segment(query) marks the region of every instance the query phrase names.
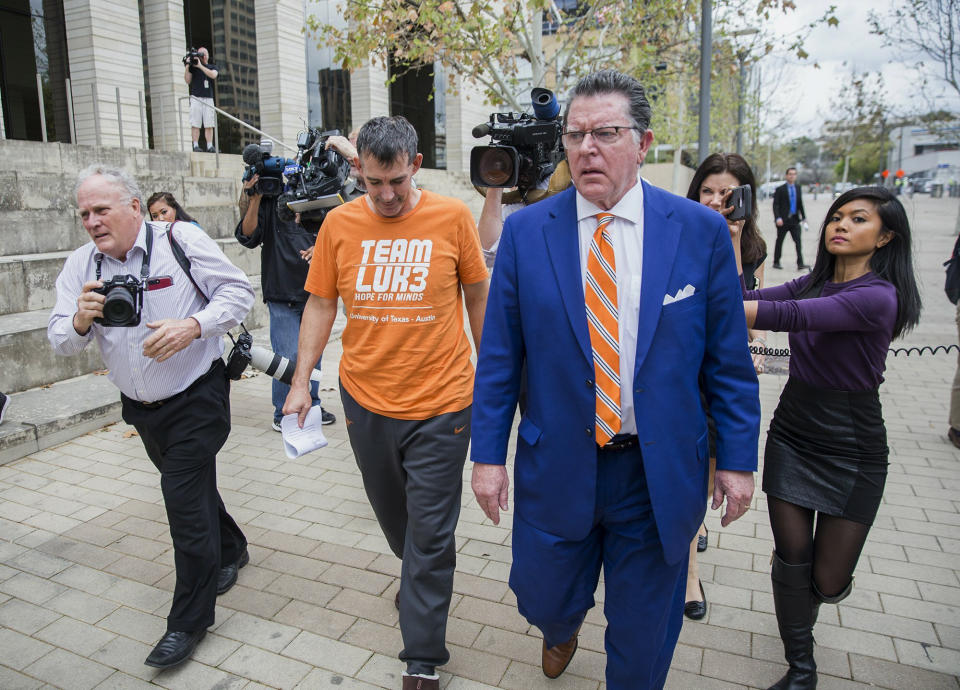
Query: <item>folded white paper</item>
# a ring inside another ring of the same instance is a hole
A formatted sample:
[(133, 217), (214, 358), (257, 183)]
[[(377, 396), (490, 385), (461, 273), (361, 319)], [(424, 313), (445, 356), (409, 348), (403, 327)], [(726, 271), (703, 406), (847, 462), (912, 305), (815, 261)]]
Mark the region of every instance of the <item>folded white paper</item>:
[(322, 431), (322, 411), (320, 405), (311, 407), (305, 418), (303, 428), (298, 427), (298, 414), (291, 414), (283, 416), (280, 423), (283, 446), (288, 458), (292, 459), (326, 446), (328, 442)]

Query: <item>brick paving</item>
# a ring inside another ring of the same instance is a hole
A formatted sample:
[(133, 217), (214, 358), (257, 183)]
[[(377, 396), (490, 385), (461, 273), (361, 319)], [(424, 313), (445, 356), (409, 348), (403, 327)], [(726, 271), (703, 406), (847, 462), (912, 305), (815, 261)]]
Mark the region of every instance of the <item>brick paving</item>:
[[(330, 446), (293, 462), (284, 456), (278, 435), (270, 429), (269, 378), (257, 374), (233, 386), (233, 433), (220, 455), (219, 480), (224, 500), (249, 537), (251, 561), (241, 572), (238, 585), (218, 601), (216, 622), (190, 662), (162, 673), (141, 663), (162, 632), (174, 580), (172, 552), (156, 475), (132, 429), (120, 423), (0, 467), (0, 688), (262, 688), (398, 688), (401, 664), (396, 658), (401, 642), (393, 600), (400, 568), (380, 533), (353, 462), (334, 385), (340, 342), (333, 342), (325, 355), (324, 400), (340, 421), (326, 429)], [(960, 688), (960, 453), (945, 441), (946, 413), (955, 356), (889, 357), (887, 381), (881, 390), (891, 447), (891, 466), (884, 501), (860, 562), (853, 595), (837, 607), (823, 606), (816, 631), (821, 688)], [(462, 516), (457, 531), (458, 565), (447, 637), (452, 661), (440, 671), (446, 690), (515, 689), (594, 689), (604, 687), (603, 619), (600, 609), (591, 610), (581, 633), (581, 648), (560, 680), (546, 681), (539, 668), (540, 637), (518, 614), (507, 582), (510, 558), (510, 513), (499, 527), (489, 524), (473, 500), (465, 472)], [(761, 493), (746, 516), (726, 530), (709, 514), (710, 548), (699, 556), (709, 606), (704, 622), (685, 622), (668, 681), (668, 688), (765, 688), (785, 671), (769, 587), (770, 534)], [(907, 203), (915, 229), (927, 310), (910, 343), (957, 342), (952, 307), (942, 295), (942, 262), (950, 250), (957, 200), (917, 198)], [(764, 431), (786, 376), (761, 376)], [(808, 200), (811, 217), (822, 217), (827, 204)], [(791, 277), (792, 273), (768, 270), (768, 284)], [(793, 249), (788, 245), (783, 264), (793, 263)], [(810, 253), (814, 232), (804, 237)]]

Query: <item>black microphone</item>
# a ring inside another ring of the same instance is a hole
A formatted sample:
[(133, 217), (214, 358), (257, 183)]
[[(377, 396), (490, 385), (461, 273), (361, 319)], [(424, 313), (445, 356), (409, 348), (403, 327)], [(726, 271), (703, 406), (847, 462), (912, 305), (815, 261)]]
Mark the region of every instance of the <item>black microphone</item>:
[(481, 138), (487, 136), (490, 132), (492, 128), (489, 123), (485, 123), (478, 125), (472, 129), (472, 136), (475, 138)]
[(242, 155), (243, 162), (250, 166), (255, 166), (261, 159), (261, 154), (262, 150), (260, 146), (255, 143), (248, 144), (243, 150)]

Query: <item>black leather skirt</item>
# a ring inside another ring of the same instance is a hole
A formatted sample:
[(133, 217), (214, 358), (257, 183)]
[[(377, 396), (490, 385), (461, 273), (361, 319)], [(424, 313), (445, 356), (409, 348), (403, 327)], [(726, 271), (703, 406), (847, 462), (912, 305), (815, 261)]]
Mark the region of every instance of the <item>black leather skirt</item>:
[(878, 390), (852, 392), (822, 389), (789, 377), (768, 431), (764, 458), (763, 489), (768, 495), (833, 516), (871, 525), (879, 507), (887, 475), (888, 449)]

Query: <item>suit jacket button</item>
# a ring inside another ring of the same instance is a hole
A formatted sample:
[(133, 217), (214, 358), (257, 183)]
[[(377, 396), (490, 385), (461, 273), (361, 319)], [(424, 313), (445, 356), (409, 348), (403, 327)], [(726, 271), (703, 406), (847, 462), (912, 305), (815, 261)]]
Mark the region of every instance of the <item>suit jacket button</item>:
[(586, 386), (592, 388), (595, 384), (594, 380), (590, 379), (588, 379), (584, 382)]
[(642, 388), (638, 388), (634, 391), (637, 393), (641, 393), (644, 392), (644, 389)]
[(585, 429), (585, 433), (588, 435), (592, 435), (593, 431), (591, 427), (586, 427)]

